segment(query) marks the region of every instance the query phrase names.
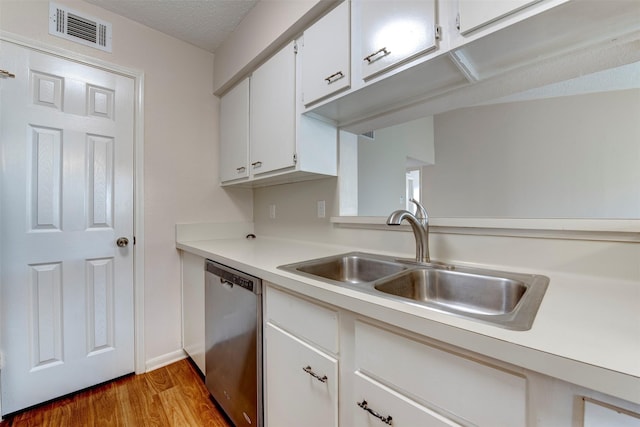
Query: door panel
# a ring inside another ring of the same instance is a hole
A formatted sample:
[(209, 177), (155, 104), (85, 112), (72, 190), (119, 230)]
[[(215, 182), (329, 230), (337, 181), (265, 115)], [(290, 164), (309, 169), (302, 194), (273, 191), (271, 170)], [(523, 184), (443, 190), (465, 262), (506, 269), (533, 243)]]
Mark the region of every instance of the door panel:
[(3, 354), (2, 385), (2, 411), (6, 414), (132, 372), (134, 368), (133, 321), (133, 246), (118, 248), (114, 242), (121, 236), (133, 241), (133, 167), (134, 81), (130, 78), (4, 42), (0, 43), (3, 58), (11, 58), (15, 78), (0, 81), (2, 98), (0, 141), (3, 168), (0, 186), (0, 215), (1, 303), (0, 348)]

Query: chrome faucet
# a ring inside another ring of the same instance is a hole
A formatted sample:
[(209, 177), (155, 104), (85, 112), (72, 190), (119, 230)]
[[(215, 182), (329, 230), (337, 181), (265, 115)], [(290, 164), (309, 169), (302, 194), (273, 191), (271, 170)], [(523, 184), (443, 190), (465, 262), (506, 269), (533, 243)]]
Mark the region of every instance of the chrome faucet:
[(419, 262), (430, 263), (429, 249), (428, 234), (429, 230), (428, 215), (424, 206), (414, 199), (409, 200), (416, 205), (416, 213), (415, 215), (406, 210), (398, 210), (391, 213), (387, 220), (387, 225), (395, 226), (400, 225), (403, 220), (407, 220), (412, 228), (416, 242), (416, 261)]

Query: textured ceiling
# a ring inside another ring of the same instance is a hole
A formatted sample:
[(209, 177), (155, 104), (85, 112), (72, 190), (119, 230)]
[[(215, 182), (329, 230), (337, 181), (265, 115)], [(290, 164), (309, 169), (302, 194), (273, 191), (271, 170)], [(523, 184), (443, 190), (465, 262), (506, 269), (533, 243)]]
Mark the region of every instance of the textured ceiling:
[(174, 37), (209, 51), (213, 53), (223, 40), (228, 36), (255, 4), (259, 0), (85, 0), (88, 2)]

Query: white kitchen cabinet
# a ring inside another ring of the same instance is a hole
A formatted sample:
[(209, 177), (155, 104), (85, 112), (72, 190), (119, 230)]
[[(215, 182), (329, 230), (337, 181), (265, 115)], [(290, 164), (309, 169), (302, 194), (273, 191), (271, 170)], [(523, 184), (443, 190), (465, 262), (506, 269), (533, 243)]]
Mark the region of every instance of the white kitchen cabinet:
[(303, 38), (303, 44), (301, 52), (302, 58), (302, 100), (305, 106), (350, 87), (350, 16), (349, 1), (345, 1), (304, 31)]
[(362, 78), (366, 80), (414, 58), (436, 49), (437, 45), (436, 0), (363, 1), (358, 2), (360, 9), (357, 15), (358, 22), (357, 26), (361, 32), (361, 39), (359, 52), (362, 69)]
[[(439, 412), (452, 426), (458, 420), (465, 420), (475, 425), (486, 426), (526, 426), (527, 383), (525, 376), (510, 372), (503, 368), (481, 363), (472, 359), (363, 322), (357, 321), (355, 327), (355, 363), (356, 372), (373, 377), (395, 391), (410, 396), (435, 412)], [(356, 394), (355, 399), (367, 398)], [(381, 411), (391, 413), (389, 409), (381, 409)]]
[(237, 85), (221, 98), (220, 106), (220, 158), (220, 181), (225, 182), (248, 178), (249, 174), (249, 119), (250, 79), (246, 78)]
[(460, 33), (465, 35), (484, 26), (540, 1), (541, 0), (458, 0), (458, 22)]
[(183, 337), (183, 349), (188, 354), (198, 367), (204, 376), (205, 370), (205, 307), (204, 288), (205, 278), (204, 274), (205, 258), (186, 252), (181, 252), (182, 276), (182, 315)]
[(266, 354), (266, 426), (306, 426), (329, 427), (338, 425), (338, 360), (277, 327), (268, 323), (265, 330)]
[(384, 426), (386, 421), (397, 427), (489, 426), (580, 426), (589, 427), (638, 426), (640, 405), (618, 399), (523, 368), (511, 365), (416, 334), (313, 299), (285, 291), (269, 283), (264, 284), (264, 308), (265, 416), (267, 427), (292, 426), (334, 426), (365, 427)]
[(295, 47), (293, 41), (260, 66), (251, 76), (250, 121), (251, 144), (250, 157), (250, 166), (253, 176), (294, 166), (296, 162), (295, 138), (296, 134), (295, 85)]
[(609, 405), (604, 403), (591, 400), (585, 400), (584, 411), (584, 427), (640, 427), (640, 414), (629, 411)]
[(285, 293), (267, 285), (265, 289), (265, 325), (264, 342), (265, 384), (265, 418), (267, 427), (290, 426), (330, 427), (338, 425), (338, 360), (336, 355), (337, 349), (337, 312)]
[(334, 123), (303, 115), (298, 111), (296, 78), (297, 60), (295, 42), (291, 42), (254, 71), (250, 78), (244, 80), (222, 97), (220, 119), (221, 135), (219, 160), (221, 184), (252, 187), (311, 179), (323, 176), (335, 176), (337, 172), (337, 129)]

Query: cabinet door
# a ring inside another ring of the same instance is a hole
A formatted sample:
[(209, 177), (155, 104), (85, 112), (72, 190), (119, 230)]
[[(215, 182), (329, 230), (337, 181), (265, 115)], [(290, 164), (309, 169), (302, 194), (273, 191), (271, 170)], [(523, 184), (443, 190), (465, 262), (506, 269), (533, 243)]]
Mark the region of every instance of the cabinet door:
[(337, 92), (350, 86), (350, 59), (349, 50), (350, 42), (349, 19), (349, 2), (345, 1), (305, 31), (303, 37), (304, 43), (302, 53), (302, 81), (303, 103), (307, 105)]
[(182, 304), (183, 326), (183, 348), (196, 364), (204, 376), (205, 371), (205, 318), (204, 295), (204, 271), (205, 261), (202, 257), (186, 252), (181, 252), (182, 264)]
[(492, 22), (541, 0), (459, 0), (459, 26), (460, 32), (464, 35)]
[(354, 376), (354, 384), (355, 398), (353, 404), (354, 421), (351, 425), (355, 427), (363, 427), (392, 425), (396, 427), (451, 427), (460, 425), (396, 392), (357, 372)]
[(584, 427), (606, 427), (610, 426), (621, 427), (640, 427), (640, 414), (633, 413), (622, 409), (613, 407), (605, 404), (600, 404), (595, 401), (585, 400), (584, 413)]
[(267, 323), (265, 330), (265, 354), (266, 366), (265, 387), (266, 427), (294, 426), (317, 427), (329, 427), (338, 425), (338, 361), (271, 324)]
[(295, 56), (294, 43), (292, 42), (256, 70), (253, 74), (251, 80), (250, 124), (251, 142), (250, 162), (251, 172), (254, 176), (265, 173), (294, 166), (295, 142)]
[(361, 5), (361, 15), (362, 41), (361, 46), (362, 74), (365, 80), (387, 70), (392, 67), (436, 48), (435, 26), (435, 0), (400, 0), (388, 1), (362, 0)]
[(249, 79), (247, 78), (240, 83), (221, 98), (220, 107), (220, 150), (219, 165), (221, 182), (225, 182), (248, 177), (249, 173), (248, 164), (249, 130)]

